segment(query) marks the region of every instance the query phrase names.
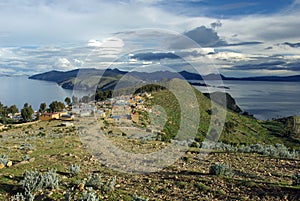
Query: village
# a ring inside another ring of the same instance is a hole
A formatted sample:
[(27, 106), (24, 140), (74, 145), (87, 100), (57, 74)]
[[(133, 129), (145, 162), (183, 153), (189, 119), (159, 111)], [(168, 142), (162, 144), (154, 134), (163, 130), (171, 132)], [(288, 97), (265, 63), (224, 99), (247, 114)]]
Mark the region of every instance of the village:
[[(92, 101), (85, 103), (82, 102), (75, 104), (66, 105), (62, 111), (58, 112), (46, 112), (41, 113), (35, 110), (32, 116), (33, 121), (25, 123), (15, 124), (15, 126), (35, 123), (39, 121), (46, 121), (59, 120), (61, 121), (61, 125), (66, 127), (75, 126), (78, 118), (82, 118), (94, 116), (97, 118), (99, 125), (104, 132), (108, 134), (123, 134), (128, 133), (132, 135), (139, 133), (139, 135), (144, 135), (141, 133), (152, 133), (154, 138), (157, 134), (162, 132), (160, 126), (150, 125), (149, 115), (159, 115), (160, 111), (153, 109), (146, 104), (147, 100), (154, 98), (150, 93), (145, 92), (133, 95), (126, 95), (110, 98), (104, 101)], [(23, 120), (20, 112), (13, 115), (9, 113), (8, 117), (15, 121)], [(10, 126), (8, 125), (0, 124), (0, 131), (5, 130)]]

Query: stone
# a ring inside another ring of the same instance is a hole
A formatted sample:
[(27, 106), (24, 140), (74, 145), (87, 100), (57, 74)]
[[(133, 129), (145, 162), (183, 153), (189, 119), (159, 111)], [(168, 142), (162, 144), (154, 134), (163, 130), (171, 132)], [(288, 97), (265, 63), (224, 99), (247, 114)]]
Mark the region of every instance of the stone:
[(13, 161), (8, 161), (6, 165), (7, 167), (11, 167), (13, 163), (11, 162)]
[(31, 158), (30, 157), (29, 162), (34, 162), (35, 160), (35, 158)]
[(84, 185), (85, 184), (81, 183), (78, 185), (78, 189), (81, 191), (85, 190), (84, 189)]
[(32, 154), (33, 152), (34, 151), (31, 150), (27, 151), (27, 154)]
[(4, 164), (1, 163), (0, 165), (0, 169), (3, 169), (5, 167)]

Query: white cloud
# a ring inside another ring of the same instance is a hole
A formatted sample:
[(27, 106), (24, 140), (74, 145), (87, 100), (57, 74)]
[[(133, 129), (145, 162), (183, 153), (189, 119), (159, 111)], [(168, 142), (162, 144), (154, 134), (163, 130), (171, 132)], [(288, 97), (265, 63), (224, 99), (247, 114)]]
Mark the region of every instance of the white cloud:
[(58, 58), (54, 65), (55, 65), (55, 69), (64, 70), (69, 70), (74, 69), (74, 67), (71, 63), (67, 58)]

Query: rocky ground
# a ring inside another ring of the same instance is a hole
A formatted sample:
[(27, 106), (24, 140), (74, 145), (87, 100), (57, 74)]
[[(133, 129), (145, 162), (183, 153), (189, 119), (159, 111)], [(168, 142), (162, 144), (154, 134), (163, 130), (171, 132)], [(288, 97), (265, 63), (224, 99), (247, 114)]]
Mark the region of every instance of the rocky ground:
[[(108, 191), (101, 189), (93, 188), (92, 192), (101, 200), (155, 200), (300, 200), (300, 186), (293, 185), (293, 176), (300, 171), (300, 159), (294, 159), (278, 158), (249, 153), (235, 153), (212, 151), (203, 157), (204, 150), (194, 148), (187, 151), (174, 163), (156, 172), (140, 174), (133, 174), (116, 171), (107, 167), (107, 163), (102, 164), (101, 157), (94, 156), (88, 151), (87, 146), (78, 136), (81, 128), (71, 127), (62, 127), (60, 121), (52, 121), (48, 122), (42, 122), (17, 128), (12, 128), (7, 131), (0, 133), (0, 154), (6, 154), (10, 163), (0, 167), (0, 200), (8, 200), (19, 192), (24, 194), (24, 188), (20, 183), (23, 179), (23, 175), (26, 170), (36, 170), (43, 173), (50, 169), (55, 169), (60, 182), (57, 189), (43, 189), (33, 192), (36, 200), (66, 200), (68, 190), (73, 192), (71, 198), (79, 200), (88, 189), (85, 183), (89, 174), (96, 173), (100, 175), (103, 183), (108, 184), (111, 179), (116, 176), (116, 180), (113, 184), (113, 188)], [(135, 153), (156, 151), (166, 146), (165, 142), (147, 141), (115, 135), (107, 139), (118, 148)], [(209, 171), (211, 166), (219, 163), (229, 165), (232, 175), (214, 175)], [(72, 174), (67, 168), (75, 164), (81, 167), (77, 174)]]

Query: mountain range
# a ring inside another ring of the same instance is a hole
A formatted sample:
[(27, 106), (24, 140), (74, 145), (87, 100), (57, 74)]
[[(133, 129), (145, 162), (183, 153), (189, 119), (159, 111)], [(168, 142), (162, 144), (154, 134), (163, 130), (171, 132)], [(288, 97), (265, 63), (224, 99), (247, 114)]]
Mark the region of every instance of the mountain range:
[[(69, 71), (57, 71), (55, 70), (39, 74), (34, 75), (29, 77), (29, 79), (34, 79), (55, 82), (61, 86), (66, 89), (73, 89), (75, 84), (77, 89), (81, 89), (83, 90), (92, 88), (98, 85), (97, 88), (103, 91), (108, 90), (113, 90), (118, 83), (121, 78), (122, 80), (122, 87), (132, 86), (133, 83), (148, 82), (157, 82), (165, 79), (170, 80), (168, 79), (178, 78), (188, 80), (194, 80), (190, 83), (194, 85), (200, 84), (194, 81), (213, 80), (219, 79), (226, 80), (251, 81), (273, 81), (296, 82), (300, 82), (300, 75), (288, 76), (271, 76), (249, 77), (240, 78), (234, 77), (227, 77), (223, 75), (211, 74), (201, 76), (200, 74), (186, 71), (176, 72), (165, 71), (145, 72), (129, 71), (131, 72), (123, 71), (116, 69), (106, 69), (106, 70), (90, 68), (86, 68), (82, 69), (77, 69)], [(101, 80), (98, 79), (101, 77)]]

